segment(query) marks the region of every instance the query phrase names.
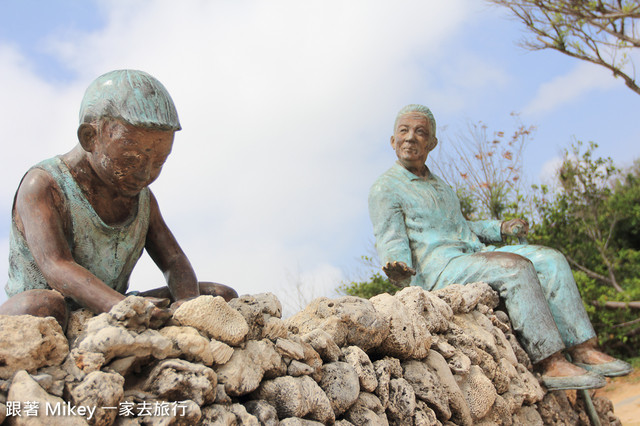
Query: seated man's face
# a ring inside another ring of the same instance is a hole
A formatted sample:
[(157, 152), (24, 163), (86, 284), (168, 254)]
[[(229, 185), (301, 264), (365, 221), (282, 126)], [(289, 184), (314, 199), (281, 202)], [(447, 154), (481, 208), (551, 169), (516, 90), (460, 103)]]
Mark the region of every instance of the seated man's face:
[(102, 182), (111, 187), (122, 195), (131, 197), (135, 196), (158, 177), (165, 162), (171, 151), (175, 132), (171, 130), (158, 130), (133, 126), (119, 120), (112, 119), (101, 122), (94, 148), (89, 156), (92, 167)]
[(391, 138), (391, 144), (396, 153), (399, 160), (406, 168), (418, 168), (423, 166), (429, 153), (437, 144), (437, 140), (431, 128), (431, 124), (429, 120), (425, 115), (418, 113), (409, 113), (402, 116), (399, 120), (393, 136)]

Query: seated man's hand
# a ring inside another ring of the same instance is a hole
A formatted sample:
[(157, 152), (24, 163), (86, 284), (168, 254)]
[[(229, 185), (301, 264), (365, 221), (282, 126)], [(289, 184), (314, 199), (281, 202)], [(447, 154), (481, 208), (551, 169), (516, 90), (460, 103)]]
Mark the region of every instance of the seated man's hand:
[(407, 265), (403, 262), (395, 261), (387, 262), (382, 268), (392, 284), (400, 288), (406, 287), (410, 283), (411, 276), (416, 275), (416, 271), (412, 268)]
[(527, 235), (529, 228), (527, 221), (517, 218), (502, 222), (501, 227), (501, 235), (506, 236), (523, 237)]

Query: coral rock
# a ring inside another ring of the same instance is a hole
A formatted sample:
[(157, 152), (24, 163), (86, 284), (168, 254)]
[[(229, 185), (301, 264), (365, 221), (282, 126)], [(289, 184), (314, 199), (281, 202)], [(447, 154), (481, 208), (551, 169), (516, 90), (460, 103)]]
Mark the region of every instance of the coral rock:
[(296, 417), (309, 419), (318, 421), (325, 424), (335, 422), (335, 416), (329, 400), (327, 396), (315, 381), (307, 376), (303, 376), (295, 378), (286, 376), (262, 382), (260, 386), (254, 394), (256, 398), (265, 400), (276, 408), (279, 418)]
[(206, 295), (183, 303), (173, 314), (173, 319), (177, 321), (182, 325), (191, 326), (204, 333), (209, 337), (224, 342), (234, 347), (243, 341), (249, 330), (248, 324), (240, 313), (229, 306), (221, 296), (214, 297)]
[(143, 390), (150, 392), (162, 399), (173, 401), (191, 400), (200, 405), (205, 405), (214, 402), (216, 397), (217, 377), (213, 370), (205, 366), (188, 362), (180, 359), (169, 359), (160, 362), (150, 373), (148, 378), (143, 386)]
[(282, 358), (275, 349), (275, 345), (269, 340), (264, 339), (260, 341), (250, 340), (244, 349), (235, 349), (233, 354), (228, 362), (216, 369), (220, 382), (224, 384), (227, 394), (234, 396), (238, 396), (247, 394), (255, 390), (260, 384), (266, 372), (268, 372), (282, 368), (286, 371), (286, 366), (283, 366)]
[(292, 331), (304, 334), (316, 329), (321, 329), (327, 332), (338, 346), (353, 345), (359, 346), (365, 351), (380, 345), (388, 335), (389, 331), (385, 321), (377, 312), (369, 300), (350, 296), (345, 296), (338, 299), (318, 298), (313, 301), (302, 311), (287, 320), (288, 327)]
[(94, 416), (89, 422), (92, 425), (108, 426), (112, 424), (117, 414), (117, 410), (102, 408), (105, 407), (117, 407), (124, 395), (123, 384), (124, 386), (124, 378), (118, 374), (95, 371), (86, 376), (81, 383), (70, 390), (71, 401), (74, 406), (87, 406), (96, 408)]
[(378, 386), (378, 382), (373, 364), (367, 354), (363, 350), (356, 346), (350, 346), (342, 349), (342, 351), (345, 362), (353, 366), (358, 376), (361, 389), (368, 392), (374, 392)]
[(388, 355), (402, 359), (409, 359), (407, 358), (419, 359), (424, 358), (428, 353), (431, 343), (431, 336), (425, 319), (414, 310), (408, 308), (398, 299), (392, 296), (387, 293), (383, 293), (370, 299), (376, 310), (386, 322), (390, 332), (377, 350)]
[(338, 416), (345, 412), (356, 400), (360, 391), (358, 375), (352, 365), (342, 362), (329, 363), (324, 365), (322, 378), (319, 384), (329, 399), (332, 408), (336, 416)]
[(53, 317), (40, 318), (28, 315), (12, 316), (0, 315), (0, 379), (10, 379), (16, 371), (23, 370), (34, 372), (39, 368), (61, 364), (69, 352), (68, 342), (60, 326)]

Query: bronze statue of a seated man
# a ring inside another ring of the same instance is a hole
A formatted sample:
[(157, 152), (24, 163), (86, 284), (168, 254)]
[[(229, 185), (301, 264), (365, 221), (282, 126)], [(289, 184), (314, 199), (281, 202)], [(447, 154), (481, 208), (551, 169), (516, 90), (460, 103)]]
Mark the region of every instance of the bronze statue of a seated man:
[(155, 197), (148, 187), (159, 175), (171, 151), (175, 132), (181, 129), (176, 109), (168, 92), (159, 81), (144, 72), (132, 70), (117, 70), (98, 77), (86, 90), (81, 106), (77, 145), (67, 153), (41, 162), (27, 172), (19, 185), (12, 210), (9, 275), (6, 291), (10, 298), (0, 308), (0, 314), (10, 315), (29, 314), (40, 316), (54, 316), (65, 329), (69, 307), (74, 302), (96, 313), (108, 311), (125, 297), (131, 273), (143, 250), (147, 251), (166, 277), (168, 287), (139, 293), (157, 304), (153, 316), (159, 324), (170, 315), (170, 310), (164, 308), (171, 300), (174, 308), (186, 300), (202, 294), (222, 295), (227, 300), (238, 295), (232, 288), (214, 283), (198, 283), (193, 268), (163, 219)]
[[(464, 284), (480, 281), (487, 282), (503, 299), (517, 336), (533, 362), (540, 366), (545, 384), (550, 389), (576, 389), (600, 387), (606, 383), (601, 375), (611, 376), (627, 374), (631, 371), (630, 365), (598, 351), (593, 344), (595, 333), (589, 320), (568, 263), (560, 252), (546, 247), (531, 245), (516, 245), (497, 248), (483, 243), (500, 242), (505, 235), (524, 236), (528, 231), (528, 224), (520, 219), (505, 221), (466, 221), (462, 215), (459, 201), (453, 189), (429, 170), (425, 163), (428, 155), (437, 145), (435, 120), (430, 110), (422, 105), (408, 105), (401, 110), (396, 119), (391, 144), (399, 160), (373, 184), (369, 196), (369, 209), (376, 239), (376, 246), (384, 271), (392, 282), (399, 285), (418, 285), (429, 291), (455, 283)], [(574, 364), (568, 362), (561, 353), (565, 348), (569, 348)]]

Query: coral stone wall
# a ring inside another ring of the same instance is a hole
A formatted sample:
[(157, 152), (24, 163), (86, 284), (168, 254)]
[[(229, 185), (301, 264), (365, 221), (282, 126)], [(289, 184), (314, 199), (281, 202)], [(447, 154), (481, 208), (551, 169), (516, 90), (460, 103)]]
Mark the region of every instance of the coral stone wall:
[[(579, 399), (571, 392), (547, 393), (531, 370), (531, 363), (512, 333), (506, 314), (497, 310), (498, 296), (484, 283), (453, 285), (433, 293), (411, 286), (392, 296), (384, 293), (369, 300), (351, 297), (317, 299), (287, 321), (281, 319), (281, 304), (273, 294), (246, 295), (227, 303), (221, 297), (202, 296), (179, 306), (169, 323), (159, 329), (148, 328), (153, 304), (132, 295), (107, 313), (95, 316), (83, 310), (72, 313), (66, 336), (53, 318), (0, 317), (0, 418), (6, 413), (5, 424), (178, 425), (312, 425), (316, 424), (361, 425), (496, 425), (589, 424)], [(594, 399), (603, 424), (619, 424), (607, 399)]]

